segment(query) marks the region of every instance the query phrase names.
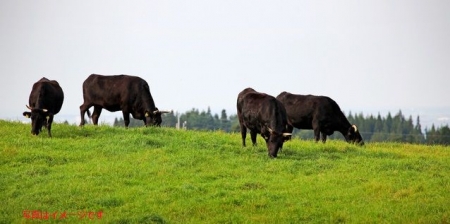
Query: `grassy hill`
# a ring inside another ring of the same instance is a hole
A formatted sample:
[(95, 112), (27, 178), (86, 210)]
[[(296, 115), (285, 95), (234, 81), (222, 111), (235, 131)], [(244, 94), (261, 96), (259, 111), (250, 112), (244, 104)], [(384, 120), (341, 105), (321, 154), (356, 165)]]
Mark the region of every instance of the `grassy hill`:
[(240, 134), (178, 130), (167, 128), (115, 128), (107, 126), (87, 126), (83, 128), (55, 123), (52, 129), (53, 138), (49, 138), (44, 131), (38, 136), (31, 136), (29, 124), (5, 121), (0, 122), (0, 223), (19, 223), (45, 220), (51, 222), (63, 221), (73, 223), (93, 221), (111, 223), (335, 223), (343, 222), (358, 223), (450, 223), (450, 147), (391, 143), (367, 144), (363, 148), (340, 141), (330, 141), (325, 144), (309, 141), (293, 140), (285, 143), (284, 148), (277, 159), (268, 159), (266, 146), (260, 136), (258, 147), (241, 147)]

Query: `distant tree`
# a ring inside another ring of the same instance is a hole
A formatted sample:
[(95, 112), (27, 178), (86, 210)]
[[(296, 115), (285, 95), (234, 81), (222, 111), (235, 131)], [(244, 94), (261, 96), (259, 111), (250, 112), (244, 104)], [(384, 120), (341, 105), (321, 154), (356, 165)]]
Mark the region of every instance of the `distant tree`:
[(382, 132), (383, 128), (383, 121), (381, 117), (380, 113), (378, 113), (375, 123), (374, 132)]
[[(352, 114), (350, 111), (347, 117), (351, 124), (356, 124), (363, 138), (366, 142), (389, 141), (417, 143), (438, 144), (447, 144), (450, 133), (448, 126), (443, 127), (436, 129), (434, 124), (430, 130), (425, 129), (426, 139), (421, 129), (420, 118), (421, 117), (417, 116), (415, 125), (411, 116), (406, 120), (401, 110), (392, 118), (390, 111), (385, 118), (378, 114), (375, 118), (373, 115), (365, 116), (361, 113)], [(184, 113), (178, 114), (171, 113), (163, 114), (163, 119), (162, 126), (171, 127), (175, 127), (179, 115), (181, 123), (187, 122), (187, 129), (206, 130), (222, 130), (226, 132), (240, 132), (240, 128), (238, 118), (236, 114), (228, 116), (225, 109), (221, 110), (221, 114), (212, 114), (210, 106), (207, 110), (201, 111), (198, 109), (194, 108)], [(294, 129), (293, 136), (302, 139), (314, 139), (313, 130), (302, 130)], [(131, 119), (130, 123), (130, 127), (142, 127), (144, 123), (140, 120)], [(114, 118), (114, 126), (124, 126), (123, 118)], [(338, 132), (336, 132), (328, 138), (333, 139), (339, 139), (344, 140), (343, 136)]]
[(426, 143), (429, 144), (437, 144), (450, 145), (450, 129), (448, 126), (448, 125), (440, 127), (439, 129), (435, 128), (434, 124), (433, 124), (430, 131), (426, 130)]
[[(131, 117), (130, 116), (130, 120), (129, 127), (140, 127), (144, 126), (144, 122), (142, 120), (138, 120)], [(115, 118), (114, 121), (113, 126), (125, 127), (124, 120), (121, 116), (119, 119)]]
[(224, 108), (221, 112), (220, 121), (220, 129), (226, 131), (224, 132), (229, 132), (231, 128), (230, 124), (230, 120), (229, 122), (228, 117), (225, 109)]
[(388, 114), (385, 120), (383, 127), (383, 132), (386, 133), (390, 133), (391, 131), (393, 120), (390, 112), (388, 112)]
[(422, 132), (422, 128), (420, 122), (420, 118), (421, 117), (417, 116), (416, 121), (416, 126), (414, 128), (415, 140), (416, 143), (424, 143), (425, 141), (424, 134)]
[[(120, 126), (119, 122), (120, 122), (118, 118), (117, 117), (114, 119), (113, 126)], [(122, 121), (123, 121), (123, 120), (122, 119)]]
[(162, 121), (161, 126), (166, 127), (175, 127), (175, 126), (177, 122), (177, 117), (174, 113), (173, 111), (169, 113), (166, 113), (162, 114)]
[(434, 124), (432, 124), (432, 126), (430, 130), (426, 130), (426, 143), (429, 144), (435, 144), (437, 141), (437, 134)]
[(370, 139), (370, 141), (377, 142), (386, 141), (387, 137), (386, 133), (383, 132), (384, 120), (379, 113), (378, 113), (377, 117), (375, 121), (373, 132), (373, 134)]
[(229, 119), (230, 121), (230, 131), (233, 132), (240, 132), (240, 126), (237, 114), (233, 114), (235, 115), (231, 115)]
[(440, 135), (440, 144), (446, 145), (450, 145), (450, 129), (447, 124), (446, 126), (441, 127), (439, 131)]

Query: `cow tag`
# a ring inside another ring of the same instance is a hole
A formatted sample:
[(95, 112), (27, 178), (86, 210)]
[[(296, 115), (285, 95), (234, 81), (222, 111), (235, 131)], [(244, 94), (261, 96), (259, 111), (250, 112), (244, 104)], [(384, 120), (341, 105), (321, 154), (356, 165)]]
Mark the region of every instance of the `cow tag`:
[(25, 116), (26, 118), (30, 118), (30, 115), (26, 114)]
[(46, 116), (47, 121), (48, 121), (50, 117), (48, 116)]
[(149, 113), (147, 111), (145, 114), (145, 117), (149, 117)]

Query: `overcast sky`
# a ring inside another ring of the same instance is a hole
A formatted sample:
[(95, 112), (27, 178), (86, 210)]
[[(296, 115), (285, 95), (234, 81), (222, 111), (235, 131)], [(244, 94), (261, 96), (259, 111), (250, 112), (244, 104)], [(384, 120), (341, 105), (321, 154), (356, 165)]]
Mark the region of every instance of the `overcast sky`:
[(283, 0), (191, 1), (131, 1), (1, 0), (0, 5), (0, 69), (2, 76), (0, 91), (1, 118), (21, 118), (33, 84), (44, 76), (58, 81), (66, 94), (61, 115), (78, 115), (82, 102), (82, 83), (92, 73), (108, 75), (125, 74), (140, 76), (148, 82), (156, 105), (161, 109), (171, 109), (184, 112), (193, 108), (205, 109), (209, 106), (214, 111), (227, 110), (228, 114), (234, 114), (237, 94), (247, 87), (276, 96), (283, 91), (302, 94), (328, 95), (339, 103), (342, 110), (360, 112), (383, 110), (397, 111), (417, 108), (450, 107), (449, 93), (450, 75), (450, 1), (424, 0), (322, 1)]

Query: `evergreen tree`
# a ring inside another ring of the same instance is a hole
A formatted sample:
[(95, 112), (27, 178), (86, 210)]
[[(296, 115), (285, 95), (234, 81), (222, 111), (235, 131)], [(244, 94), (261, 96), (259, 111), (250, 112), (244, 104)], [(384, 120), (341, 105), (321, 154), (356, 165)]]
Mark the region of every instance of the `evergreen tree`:
[[(393, 117), (389, 111), (386, 117), (382, 117), (379, 112), (375, 118), (372, 114), (366, 117), (361, 113), (353, 115), (350, 111), (347, 117), (351, 124), (356, 124), (363, 138), (366, 142), (389, 141), (417, 143), (438, 144), (449, 144), (450, 130), (447, 125), (438, 129), (433, 125), (430, 130), (425, 129), (426, 139), (421, 129), (420, 119), (417, 115), (415, 126), (411, 115), (406, 121), (401, 110)], [(179, 114), (181, 123), (187, 122), (187, 129), (208, 130), (222, 130), (226, 132), (240, 132), (240, 128), (238, 118), (236, 114), (228, 116), (224, 108), (220, 114), (212, 114), (209, 106), (206, 111), (200, 111), (194, 108), (184, 113)], [(175, 127), (179, 117), (172, 113), (163, 114), (163, 119), (162, 126)], [(294, 129), (293, 135), (301, 139), (314, 139), (314, 135), (312, 130), (302, 130)], [(142, 127), (144, 121), (140, 120), (131, 119), (129, 127)], [(123, 118), (114, 118), (113, 126), (124, 126)], [(329, 139), (338, 139), (345, 140), (339, 132), (335, 132), (336, 134), (331, 135)]]
[(425, 141), (425, 140), (424, 136), (422, 132), (422, 128), (420, 122), (420, 118), (421, 117), (417, 116), (416, 121), (416, 126), (414, 128), (415, 140), (416, 143), (424, 143)]
[(385, 120), (383, 127), (383, 132), (386, 133), (390, 133), (391, 131), (392, 126), (393, 124), (393, 120), (390, 112), (388, 112), (388, 114)]
[(240, 127), (238, 118), (237, 114), (233, 114), (235, 115), (230, 115), (230, 119), (229, 117), (230, 123), (230, 131), (233, 132), (240, 132)]
[(230, 130), (230, 123), (228, 119), (227, 114), (225, 109), (224, 108), (221, 112), (220, 123), (220, 129), (224, 130), (225, 132), (229, 132)]
[(430, 131), (426, 131), (426, 140), (427, 144), (438, 144), (449, 145), (450, 143), (450, 129), (448, 126), (448, 125), (440, 127), (441, 128), (436, 129), (433, 123), (431, 130)]
[(436, 142), (437, 140), (437, 134), (434, 124), (432, 124), (431, 130), (426, 132), (426, 140), (427, 144), (434, 144), (438, 142)]
[(447, 124), (446, 126), (441, 127), (439, 131), (440, 137), (439, 141), (440, 143), (441, 144), (446, 145), (450, 145), (450, 129)]
[(163, 114), (162, 117), (162, 121), (161, 126), (166, 127), (175, 127), (177, 122), (177, 118), (174, 113), (173, 110), (172, 112)]

